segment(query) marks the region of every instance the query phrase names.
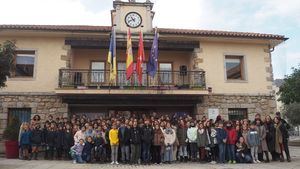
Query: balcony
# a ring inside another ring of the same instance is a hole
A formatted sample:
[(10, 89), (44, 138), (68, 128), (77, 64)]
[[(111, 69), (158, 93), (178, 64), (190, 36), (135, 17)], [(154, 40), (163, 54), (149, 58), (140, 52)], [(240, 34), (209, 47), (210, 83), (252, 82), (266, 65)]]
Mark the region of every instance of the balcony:
[(158, 72), (154, 78), (148, 76), (146, 72), (143, 72), (142, 84), (140, 86), (138, 83), (137, 76), (135, 72), (130, 80), (126, 79), (126, 70), (119, 70), (117, 73), (117, 78), (115, 83), (111, 84), (109, 82), (109, 76), (110, 72), (107, 70), (100, 70), (78, 69), (59, 69), (59, 87), (55, 92), (59, 94), (66, 93), (72, 94), (73, 90), (82, 91), (78, 93), (80, 93), (84, 90), (84, 94), (121, 94), (155, 94), (159, 93), (172, 94), (176, 93), (181, 94), (197, 94), (197, 91), (202, 91), (201, 95), (207, 93), (205, 83), (205, 71), (162, 71)]

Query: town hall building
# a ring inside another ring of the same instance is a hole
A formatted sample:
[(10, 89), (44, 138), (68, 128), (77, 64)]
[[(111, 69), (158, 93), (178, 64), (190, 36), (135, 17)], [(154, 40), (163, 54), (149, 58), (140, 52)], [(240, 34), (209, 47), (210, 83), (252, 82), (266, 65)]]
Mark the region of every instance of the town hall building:
[[(56, 117), (86, 114), (90, 118), (102, 116), (106, 117), (117, 112), (126, 114), (131, 113), (144, 114), (156, 112), (158, 114), (188, 114), (199, 119), (203, 116), (212, 118), (219, 114), (226, 119), (239, 119), (246, 118), (253, 119), (256, 113), (271, 114), (275, 112), (276, 108), (275, 94), (272, 88), (273, 77), (272, 58), (271, 54), (275, 47), (288, 39), (282, 35), (242, 32), (162, 28), (156, 28), (159, 35), (159, 43), (158, 70), (154, 78), (148, 76), (145, 69), (143, 73), (142, 85), (138, 85), (135, 74), (129, 82), (126, 78), (126, 47), (128, 26), (131, 30), (134, 61), (136, 61), (139, 33), (142, 29), (144, 39), (145, 61), (142, 68), (146, 69), (146, 64), (149, 56), (155, 29), (152, 23), (155, 14), (152, 10), (154, 4), (148, 0), (144, 2), (114, 0), (111, 12), (112, 26), (64, 25), (0, 25), (0, 43), (9, 40), (15, 41), (17, 48), (15, 63), (15, 70), (8, 79), (7, 87), (0, 89), (0, 135), (13, 115), (25, 121), (37, 114), (44, 119), (50, 114)], [(116, 38), (117, 78), (114, 84), (109, 83), (110, 74), (107, 58), (112, 27), (116, 30)]]

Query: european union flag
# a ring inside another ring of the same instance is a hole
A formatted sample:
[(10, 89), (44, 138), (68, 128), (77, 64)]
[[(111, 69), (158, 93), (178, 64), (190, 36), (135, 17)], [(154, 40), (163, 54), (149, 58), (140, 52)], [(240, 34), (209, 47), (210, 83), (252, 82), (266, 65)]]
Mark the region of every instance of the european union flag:
[(151, 51), (149, 58), (149, 60), (147, 64), (147, 71), (148, 75), (150, 75), (153, 79), (157, 71), (158, 65), (158, 37), (157, 30), (155, 30), (155, 34), (152, 46)]

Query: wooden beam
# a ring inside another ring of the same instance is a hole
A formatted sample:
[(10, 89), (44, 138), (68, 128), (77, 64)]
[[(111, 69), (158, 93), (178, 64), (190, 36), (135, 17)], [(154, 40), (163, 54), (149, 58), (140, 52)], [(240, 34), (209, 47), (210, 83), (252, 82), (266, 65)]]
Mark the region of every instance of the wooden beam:
[[(88, 39), (66, 39), (65, 42), (66, 45), (71, 45), (72, 48), (96, 49), (108, 49), (109, 45), (109, 40), (107, 39), (96, 40)], [(162, 50), (169, 50), (188, 51), (192, 51), (196, 48), (199, 48), (199, 42), (195, 41), (168, 41), (160, 40), (159, 43), (159, 49)], [(126, 41), (122, 40), (118, 40), (117, 43), (117, 48), (120, 49), (126, 49), (127, 43)], [(144, 43), (144, 47), (146, 50), (150, 50), (152, 45), (152, 41), (150, 40), (145, 40)], [(138, 41), (133, 41), (132, 43), (133, 49), (137, 49), (138, 47)]]

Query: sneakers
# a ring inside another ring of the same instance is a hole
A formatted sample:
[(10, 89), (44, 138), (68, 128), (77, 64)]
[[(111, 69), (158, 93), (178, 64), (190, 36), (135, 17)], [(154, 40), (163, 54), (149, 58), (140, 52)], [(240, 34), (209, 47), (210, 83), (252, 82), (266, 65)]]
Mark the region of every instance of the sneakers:
[(216, 161), (211, 161), (210, 164), (216, 164)]
[(230, 160), (229, 159), (228, 164), (232, 164), (232, 161)]
[(120, 164), (116, 161), (115, 164), (118, 165)]
[(77, 163), (76, 160), (73, 160), (73, 164), (76, 164)]
[(256, 164), (258, 162), (255, 160), (253, 160), (253, 163)]
[(256, 161), (257, 163), (261, 163), (261, 161), (257, 160)]
[(111, 165), (115, 164), (114, 160), (113, 162), (112, 160)]
[(232, 163), (235, 164), (236, 164), (236, 161), (234, 159)]

